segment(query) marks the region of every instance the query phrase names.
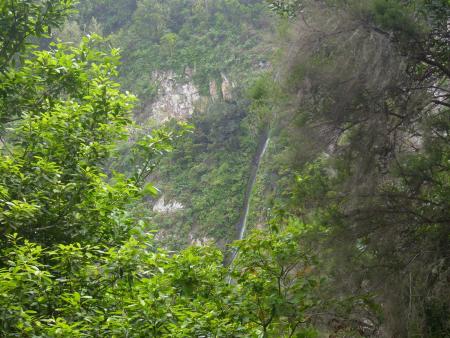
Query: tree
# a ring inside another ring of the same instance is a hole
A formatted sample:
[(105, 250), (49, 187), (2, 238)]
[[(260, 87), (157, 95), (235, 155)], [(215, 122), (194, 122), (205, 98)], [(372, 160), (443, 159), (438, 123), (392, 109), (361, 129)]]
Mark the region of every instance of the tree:
[(221, 337), (254, 336), (254, 330), (239, 320), (240, 310), (231, 301), (231, 289), (225, 282), (225, 269), (222, 265), (222, 256), (216, 248), (191, 248), (175, 255), (154, 249), (151, 236), (135, 236), (115, 247), (98, 246), (74, 244), (60, 245), (48, 249), (11, 235), (9, 248), (3, 251), (0, 257), (5, 264), (0, 270), (0, 329), (9, 336), (31, 337), (35, 336), (58, 337), (124, 336), (137, 337), (147, 336), (156, 337), (217, 336)]
[(73, 0), (67, 0), (56, 1), (48, 0), (35, 0), (31, 1), (23, 0), (14, 0), (12, 1), (3, 1), (0, 5), (0, 72), (4, 72), (17, 53), (25, 51), (30, 42), (30, 38), (47, 36), (51, 33), (51, 28), (57, 26), (62, 23), (71, 10), (73, 5)]
[[(50, 243), (82, 237), (95, 239), (105, 235), (102, 224), (111, 223), (113, 214), (137, 192), (137, 188), (118, 175), (115, 179), (115, 183), (107, 184), (101, 166), (109, 156), (115, 141), (125, 136), (133, 97), (119, 92), (117, 84), (109, 78), (115, 71), (118, 54), (114, 49), (110, 55), (91, 49), (97, 36), (89, 40), (85, 38), (80, 48), (53, 45), (56, 49), (49, 51), (36, 51), (20, 68), (11, 68), (2, 76), (1, 83), (2, 99), (0, 103), (3, 123), (3, 140), (1, 168), (2, 210), (0, 218), (3, 234), (14, 231), (38, 241)], [(117, 226), (123, 226), (120, 214), (115, 214)]]
[[(248, 314), (248, 320), (258, 325), (262, 337), (278, 336), (289, 337), (295, 337), (302, 333), (306, 337), (315, 337), (315, 331), (310, 326), (318, 320), (317, 314), (324, 303), (320, 298), (320, 291), (323, 281), (317, 269), (317, 264), (313, 253), (304, 239), (304, 235), (308, 227), (293, 219), (283, 221), (279, 218), (274, 218), (268, 230), (255, 230), (244, 240), (235, 242), (237, 257), (232, 266), (232, 276), (236, 283), (236, 287), (243, 296), (242, 312)], [(333, 303), (329, 299), (329, 304)]]
[(268, 0), (270, 9), (282, 16), (287, 16), (287, 17), (291, 18), (295, 17), (302, 4), (302, 0), (277, 0), (275, 1), (269, 1)]
[[(3, 66), (0, 76), (0, 219), (2, 239), (6, 234), (16, 232), (22, 236), (42, 244), (50, 244), (80, 240), (94, 242), (107, 242), (126, 238), (130, 229), (139, 223), (130, 215), (130, 203), (140, 198), (143, 194), (156, 192), (149, 184), (145, 190), (141, 189), (154, 165), (130, 167), (129, 176), (111, 171), (107, 173), (105, 166), (114, 153), (117, 142), (127, 138), (131, 125), (131, 112), (135, 99), (133, 95), (121, 92), (119, 84), (111, 78), (116, 76), (119, 54), (115, 48), (103, 53), (102, 38), (96, 35), (84, 38), (79, 47), (52, 43), (49, 50), (37, 50), (35, 46), (28, 44), (26, 37), (41, 37), (45, 29), (62, 22), (70, 10), (71, 2), (19, 2), (2, 3), (2, 11), (6, 12), (3, 24), (22, 33), (18, 36), (9, 34), (9, 29), (2, 30)], [(176, 135), (171, 132), (160, 131), (152, 136), (147, 134), (138, 140), (132, 153), (144, 163), (171, 149), (170, 143)], [(20, 56), (22, 61), (16, 65), (12, 60)]]
[(325, 227), (321, 235), (328, 239), (328, 246), (334, 248), (332, 256), (324, 255), (322, 259), (334, 263), (334, 277), (347, 284), (335, 289), (351, 293), (370, 291), (377, 295), (387, 319), (385, 324), (390, 335), (409, 336), (444, 336), (448, 330), (449, 301), (444, 301), (445, 283), (448, 273), (449, 214), (448, 117), (449, 50), (447, 21), (450, 8), (447, 1), (375, 1), (302, 1), (302, 10), (294, 21), (292, 38), (285, 62), (285, 90), (292, 96), (284, 119), (297, 122), (286, 125), (289, 142), (297, 144), (285, 158), (291, 159), (290, 166), (297, 168), (297, 183), (290, 188), (294, 195), (291, 209), (308, 223), (318, 223)]

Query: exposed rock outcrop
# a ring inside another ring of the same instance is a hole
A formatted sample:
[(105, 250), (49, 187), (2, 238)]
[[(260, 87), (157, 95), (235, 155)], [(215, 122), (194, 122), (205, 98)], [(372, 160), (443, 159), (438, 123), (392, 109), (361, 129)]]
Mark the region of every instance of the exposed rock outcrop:
[(231, 101), (232, 99), (232, 89), (234, 88), (234, 84), (228, 78), (225, 74), (221, 73), (221, 76), (220, 81), (215, 80), (211, 80), (209, 84), (209, 86), (210, 98), (213, 100), (222, 99), (225, 101)]
[(174, 200), (172, 201), (168, 201), (166, 205), (165, 201), (165, 197), (163, 196), (154, 204), (153, 209), (154, 212), (163, 213), (171, 213), (179, 211), (185, 208), (184, 207), (181, 203), (180, 203)]
[(179, 120), (185, 120), (193, 114), (196, 104), (200, 99), (199, 91), (190, 78), (181, 78), (171, 71), (169, 72), (156, 72), (152, 74), (152, 80), (158, 84), (158, 92), (157, 99), (146, 108), (147, 114), (159, 122), (162, 123), (172, 118)]
[(222, 73), (221, 75), (222, 79), (221, 92), (222, 90), (222, 96), (225, 101), (231, 101), (232, 99), (232, 95), (233, 83), (227, 78), (225, 74)]
[(209, 90), (210, 96), (212, 100), (215, 100), (219, 98), (219, 95), (217, 86), (217, 82), (215, 80), (211, 80), (209, 86)]
[[(145, 106), (144, 111), (146, 117), (151, 117), (159, 123), (163, 123), (173, 118), (177, 120), (185, 120), (193, 115), (195, 110), (204, 107), (209, 98), (200, 95), (199, 89), (194, 83), (192, 79), (195, 71), (189, 68), (187, 68), (182, 76), (177, 75), (172, 71), (161, 72), (157, 71), (152, 74), (152, 82), (156, 83), (158, 90), (156, 99)], [(228, 101), (232, 101), (232, 91), (235, 85), (225, 74), (221, 73), (221, 81), (213, 80), (209, 81), (209, 97), (212, 101), (221, 99)]]

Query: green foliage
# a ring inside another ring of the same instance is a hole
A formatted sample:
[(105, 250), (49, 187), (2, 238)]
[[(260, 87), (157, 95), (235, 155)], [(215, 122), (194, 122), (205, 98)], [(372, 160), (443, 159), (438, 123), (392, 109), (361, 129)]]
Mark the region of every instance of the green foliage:
[(249, 119), (251, 119), (251, 125), (257, 130), (270, 130), (276, 123), (277, 108), (281, 106), (284, 99), (286, 98), (284, 93), (276, 82), (272, 78), (270, 72), (266, 72), (261, 74), (251, 82), (246, 91), (247, 96), (251, 100)]
[[(334, 336), (372, 336), (379, 334), (380, 314), (385, 316), (385, 331), (394, 336), (446, 337), (449, 330), (448, 273), (450, 189), (448, 21), (448, 1), (275, 1), (271, 8), (292, 19), (299, 48), (289, 46), (285, 84), (277, 84), (269, 73), (258, 76), (247, 91), (247, 99), (217, 100), (191, 118), (195, 131), (189, 125), (170, 123), (159, 131), (130, 122), (135, 96), (122, 92), (116, 80), (119, 54), (115, 48), (104, 53), (106, 42), (95, 34), (83, 39), (78, 47), (57, 43), (42, 51), (28, 44), (27, 38), (45, 37), (52, 26), (59, 25), (70, 11), (71, 1), (13, 1), (1, 3), (0, 78), (0, 332), (7, 337), (319, 337), (318, 326)], [(206, 95), (210, 80), (238, 74), (246, 78), (267, 56), (262, 39), (267, 30), (262, 1), (97, 0), (81, 3), (77, 36), (95, 17), (124, 52), (123, 83), (145, 95), (157, 93), (157, 86), (149, 83), (155, 71), (174, 70), (178, 75), (191, 77)], [(196, 238), (213, 238), (222, 249), (235, 234), (258, 138), (270, 129), (272, 153), (256, 183), (258, 207), (270, 218), (265, 202), (289, 209), (278, 213), (267, 223), (250, 212), (259, 228), (233, 245), (238, 254), (230, 267), (224, 268), (222, 251), (210, 246), (192, 247), (171, 253), (155, 247), (148, 216), (162, 227), (158, 242), (177, 250)], [(184, 208), (170, 215), (147, 212), (149, 199), (158, 199), (161, 189), (168, 200), (180, 201)], [(148, 181), (158, 179), (160, 190)], [(301, 5), (302, 18), (295, 19)]]
[(197, 238), (208, 237), (219, 241), (221, 245), (234, 239), (236, 231), (235, 226), (239, 219), (252, 159), (257, 146), (254, 138), (251, 137), (251, 126), (242, 107), (245, 103), (229, 103), (219, 102), (210, 106), (205, 113), (195, 114), (191, 121), (195, 124), (195, 132), (179, 139), (175, 146), (175, 151), (162, 160), (155, 173), (159, 180), (166, 201), (175, 200), (183, 205), (184, 209), (171, 214), (155, 214), (153, 221), (162, 228), (170, 231), (161, 242), (177, 249), (188, 244), (190, 234)]
[(409, 8), (400, 2), (396, 1), (377, 0), (373, 2), (373, 9), (374, 21), (376, 22), (384, 28), (394, 31), (399, 31), (409, 35), (414, 35), (417, 26), (413, 22)]
[[(104, 43), (98, 35), (83, 38), (79, 47), (52, 43), (49, 50), (38, 50), (19, 41), (14, 45), (26, 48), (23, 62), (17, 67), (7, 57), (0, 78), (0, 221), (2, 238), (0, 256), (0, 334), (10, 337), (191, 337), (209, 336), (230, 337), (256, 337), (261, 333), (289, 331), (292, 335), (307, 317), (304, 313), (315, 305), (314, 297), (308, 295), (318, 284), (308, 271), (313, 259), (305, 250), (299, 253), (298, 233), (293, 228), (276, 234), (259, 232), (237, 244), (242, 252), (255, 252), (238, 259), (231, 274), (239, 281), (233, 286), (225, 281), (229, 272), (223, 265), (222, 253), (213, 247), (191, 247), (177, 253), (169, 253), (155, 247), (151, 233), (143, 218), (138, 219), (136, 206), (146, 194), (156, 197), (158, 190), (147, 181), (161, 156), (173, 150), (173, 142), (191, 128), (181, 123), (174, 129), (161, 129), (150, 132), (131, 123), (130, 115), (135, 99), (131, 94), (121, 92), (119, 84), (111, 79), (117, 76), (118, 50), (103, 52), (96, 48)], [(236, 209), (233, 198), (242, 185), (243, 163), (236, 169), (229, 166), (234, 152), (241, 151), (251, 155), (253, 141), (247, 137), (245, 115), (237, 106), (222, 104), (200, 121), (198, 137), (210, 140), (210, 160), (219, 153), (213, 175), (202, 177), (200, 183), (211, 182), (211, 198), (230, 198), (231, 208)], [(181, 150), (195, 157), (197, 153), (195, 136)], [(37, 25), (31, 35), (40, 36), (41, 24), (30, 17), (24, 26)], [(192, 198), (194, 206), (205, 211), (205, 201), (198, 195)], [(171, 49), (176, 42), (175, 36), (166, 34), (162, 40)], [(256, 318), (253, 313), (255, 296), (263, 305)], [(218, 220), (218, 213), (205, 218), (206, 225)], [(308, 326), (299, 335), (316, 336)], [(219, 138), (209, 133), (225, 125)], [(133, 144), (118, 143), (133, 135)], [(265, 319), (272, 308), (276, 312), (269, 322)], [(255, 268), (255, 262), (262, 262), (255, 274), (248, 272)], [(233, 185), (230, 195), (223, 195), (229, 185)], [(67, 2), (53, 2), (56, 9)], [(114, 161), (127, 151), (129, 156)], [(273, 281), (274, 271), (279, 277)], [(236, 146), (236, 136), (241, 138)]]
[(221, 255), (217, 250), (205, 248), (192, 248), (172, 257), (163, 252), (152, 250), (151, 238), (131, 238), (119, 246), (112, 248), (100, 246), (82, 246), (78, 244), (62, 245), (46, 250), (35, 244), (12, 237), (14, 245), (3, 253), (6, 266), (0, 270), (1, 278), (0, 286), (1, 320), (2, 332), (8, 332), (9, 336), (55, 336), (59, 337), (126, 336), (134, 337), (149, 336), (174, 337), (196, 336), (206, 334), (234, 336), (250, 332), (244, 326), (226, 316), (226, 300), (231, 290), (223, 281), (224, 269), (221, 265)]
[(79, 23), (83, 26), (89, 25), (92, 19), (96, 19), (102, 24), (105, 34), (110, 34), (125, 26), (129, 25), (134, 12), (137, 7), (137, 0), (96, 0), (94, 1), (79, 1), (77, 8), (78, 8), (79, 12), (77, 16), (80, 22)]
[(237, 257), (233, 264), (233, 276), (240, 291), (248, 301), (243, 310), (250, 315), (250, 320), (258, 324), (262, 329), (262, 336), (316, 337), (313, 329), (306, 333), (309, 325), (315, 320), (312, 310), (318, 310), (322, 302), (318, 296), (322, 281), (315, 270), (316, 264), (312, 251), (303, 239), (303, 235), (307, 228), (294, 220), (288, 220), (286, 227), (279, 219), (275, 219), (270, 226), (270, 231), (255, 230), (244, 240), (238, 241), (234, 244), (237, 250)]
[(99, 245), (61, 244), (47, 249), (13, 235), (9, 237), (9, 246), (0, 257), (4, 265), (0, 270), (0, 324), (2, 331), (13, 337), (43, 336), (60, 337), (125, 336), (136, 337), (146, 336), (179, 337), (209, 335), (224, 337), (257, 337), (260, 331), (264, 335), (295, 334), (300, 337), (317, 337), (308, 324), (314, 316), (307, 313), (318, 306), (318, 301), (314, 295), (319, 286), (319, 280), (313, 276), (314, 261), (310, 253), (300, 245), (300, 231), (297, 224), (280, 231), (253, 233), (248, 240), (237, 243), (240, 253), (232, 272), (236, 282), (233, 286), (226, 283), (227, 269), (222, 266), (223, 257), (217, 249), (205, 247), (192, 247), (174, 255), (154, 248), (151, 236), (137, 234), (121, 244), (110, 247)]
[(265, 60), (267, 56), (259, 52), (257, 48), (262, 41), (263, 33), (268, 30), (265, 26), (268, 22), (264, 13), (265, 5), (259, 0), (245, 1), (215, 1), (173, 0), (167, 1), (143, 0), (113, 1), (98, 0), (81, 2), (79, 20), (87, 24), (92, 16), (97, 18), (107, 33), (113, 33), (112, 38), (116, 45), (120, 47), (125, 61), (121, 70), (124, 85), (135, 92), (144, 100), (151, 99), (150, 90), (153, 72), (168, 70), (174, 71), (182, 78), (187, 70), (191, 70), (193, 79), (203, 95), (209, 95), (209, 82), (224, 73), (231, 75), (241, 75), (257, 65), (258, 61)]
[[(128, 175), (136, 184), (141, 185), (147, 182), (149, 178), (163, 157), (174, 150), (174, 142), (188, 133), (192, 132), (193, 127), (185, 122), (178, 122), (172, 125), (149, 130), (145, 127), (134, 125), (133, 134), (134, 139), (133, 142), (121, 142), (112, 157), (108, 166), (109, 170), (122, 172), (126, 172)], [(147, 186), (149, 191), (155, 191), (157, 188), (150, 188), (151, 184)]]
[(289, 18), (294, 18), (302, 6), (302, 0), (284, 0), (268, 1), (270, 0), (266, 1), (269, 3), (269, 8), (281, 16), (285, 16)]
[[(283, 117), (292, 121), (279, 135), (281, 153), (276, 158), (283, 161), (273, 167), (280, 176), (278, 187), (281, 203), (308, 224), (316, 224), (314, 242), (321, 246), (320, 259), (327, 262), (328, 276), (335, 281), (335, 293), (352, 294), (374, 293), (384, 316), (385, 327), (389, 335), (435, 337), (448, 335), (448, 301), (444, 301), (449, 270), (448, 258), (449, 228), (449, 173), (448, 158), (449, 104), (448, 15), (450, 7), (447, 1), (305, 1), (302, 17), (295, 20), (290, 50), (285, 60), (285, 89), (292, 95)], [(366, 310), (356, 309), (357, 317), (366, 318), (376, 327), (376, 308), (368, 304)], [(347, 322), (342, 330), (360, 330), (358, 324)]]
[(2, 1), (0, 4), (0, 72), (4, 72), (6, 68), (18, 52), (24, 52), (29, 44), (29, 38), (34, 37), (44, 37), (49, 35), (52, 27), (60, 25), (64, 19), (71, 11), (73, 4), (72, 0), (57, 1), (45, 0), (14, 0), (12, 1)]
[(119, 91), (119, 85), (109, 78), (116, 74), (118, 55), (115, 49), (109, 55), (91, 48), (99, 38), (95, 36), (90, 39), (84, 39), (79, 48), (59, 44), (49, 51), (37, 51), (19, 68), (10, 68), (1, 78), (2, 97), (0, 103), (4, 142), (1, 151), (0, 183), (5, 193), (1, 201), (2, 210), (0, 217), (4, 234), (16, 230), (22, 235), (44, 243), (72, 240), (76, 238), (89, 238), (94, 241), (103, 236), (109, 236), (111, 223), (123, 223), (124, 211), (117, 211), (137, 195), (138, 187), (118, 174), (108, 184), (102, 167), (111, 152), (116, 141), (125, 137), (134, 98)]

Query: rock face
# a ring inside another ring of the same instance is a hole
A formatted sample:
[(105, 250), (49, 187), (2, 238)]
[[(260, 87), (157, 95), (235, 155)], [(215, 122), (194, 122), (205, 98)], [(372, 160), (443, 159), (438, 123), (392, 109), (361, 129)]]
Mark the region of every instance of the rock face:
[(213, 100), (222, 99), (225, 101), (231, 101), (232, 99), (232, 90), (234, 87), (234, 85), (228, 78), (225, 74), (221, 73), (221, 78), (219, 82), (215, 80), (211, 80), (209, 84), (209, 86), (210, 98)]
[(179, 120), (185, 120), (193, 114), (197, 102), (200, 99), (199, 90), (189, 78), (180, 78), (170, 71), (171, 72), (155, 72), (152, 76), (153, 81), (158, 84), (158, 95), (156, 100), (146, 109), (148, 114), (149, 115), (160, 123), (162, 123), (172, 118)]
[[(151, 117), (159, 123), (163, 123), (173, 118), (177, 120), (185, 120), (193, 115), (195, 108), (201, 109), (208, 100), (208, 98), (200, 95), (199, 90), (192, 80), (194, 71), (188, 68), (183, 76), (179, 76), (172, 71), (163, 72), (157, 71), (152, 74), (152, 82), (157, 84), (158, 91), (156, 100), (150, 103), (145, 107), (144, 112), (146, 117)], [(231, 101), (234, 84), (225, 74), (221, 73), (221, 77), (220, 81), (212, 80), (209, 82), (209, 99), (213, 101), (221, 99), (225, 101)]]
[(222, 87), (221, 85), (222, 96), (225, 101), (231, 101), (232, 99), (232, 95), (233, 83), (227, 78), (225, 74), (222, 73), (221, 75), (222, 79)]
[(214, 100), (218, 99), (219, 97), (217, 86), (217, 84), (215, 80), (211, 80), (209, 86), (209, 90), (211, 99)]
[(182, 204), (174, 200), (172, 201), (168, 201), (166, 205), (165, 201), (165, 197), (163, 196), (154, 204), (153, 209), (154, 212), (163, 213), (171, 213), (176, 212), (183, 209), (184, 207)]

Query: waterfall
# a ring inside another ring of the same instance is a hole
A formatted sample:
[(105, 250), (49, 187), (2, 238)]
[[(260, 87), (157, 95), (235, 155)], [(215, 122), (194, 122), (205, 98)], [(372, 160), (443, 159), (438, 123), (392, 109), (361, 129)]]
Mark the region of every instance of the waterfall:
[(245, 233), (247, 225), (248, 216), (253, 189), (262, 159), (268, 147), (270, 141), (270, 137), (266, 136), (263, 145), (259, 150), (257, 154), (256, 159), (253, 166), (245, 198), (244, 205), (243, 214), (239, 223), (237, 227), (239, 231), (239, 235), (238, 239), (241, 240), (245, 237)]
[[(256, 181), (257, 176), (262, 160), (270, 142), (269, 132), (265, 132), (261, 137), (255, 157), (252, 163), (252, 168), (250, 176), (244, 198), (244, 207), (239, 221), (237, 224), (237, 228), (239, 235), (237, 239), (241, 240), (245, 238), (245, 234), (247, 226), (248, 217), (253, 189)], [(234, 249), (232, 254), (229, 266), (231, 267), (238, 253), (236, 249)], [(229, 276), (228, 281), (230, 284), (231, 280), (231, 276)]]

